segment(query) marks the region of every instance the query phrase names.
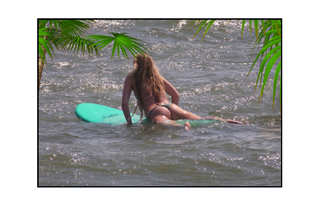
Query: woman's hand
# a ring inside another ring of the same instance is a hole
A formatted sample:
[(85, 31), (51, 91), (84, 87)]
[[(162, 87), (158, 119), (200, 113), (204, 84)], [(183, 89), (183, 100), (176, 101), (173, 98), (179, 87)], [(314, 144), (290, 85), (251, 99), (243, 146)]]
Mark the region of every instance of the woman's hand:
[(130, 97), (132, 89), (132, 76), (130, 75), (126, 77), (124, 84), (122, 98), (122, 109), (125, 117), (128, 124), (132, 124), (132, 122), (131, 118), (128, 104)]
[(176, 104), (177, 105), (178, 105), (180, 96), (176, 89), (165, 79), (163, 77), (163, 81), (165, 89), (165, 90), (172, 98), (172, 103)]

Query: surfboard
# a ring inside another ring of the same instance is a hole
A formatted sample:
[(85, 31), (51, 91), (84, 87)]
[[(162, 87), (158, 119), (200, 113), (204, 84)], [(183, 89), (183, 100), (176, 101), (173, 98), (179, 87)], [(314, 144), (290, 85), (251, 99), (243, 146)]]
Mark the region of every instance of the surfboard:
[[(82, 103), (78, 105), (77, 105), (75, 109), (75, 112), (76, 116), (84, 121), (94, 123), (103, 123), (113, 125), (117, 125), (126, 124), (127, 122), (123, 113), (123, 111), (117, 109), (102, 105), (91, 103)], [(177, 120), (176, 123), (183, 125), (188, 121), (192, 127), (196, 126), (200, 126), (204, 124), (212, 124), (218, 121), (214, 120)], [(140, 119), (140, 115), (133, 114), (132, 119), (133, 124), (138, 123), (151, 123), (147, 118)]]
[[(82, 103), (78, 105), (77, 105), (75, 109), (75, 113), (77, 117), (78, 117), (84, 121), (94, 123), (104, 123), (114, 125), (126, 124), (127, 122), (123, 113), (123, 111), (113, 108), (102, 105), (91, 103)], [(132, 117), (132, 121), (133, 123), (137, 123), (140, 119), (140, 115), (133, 115)]]

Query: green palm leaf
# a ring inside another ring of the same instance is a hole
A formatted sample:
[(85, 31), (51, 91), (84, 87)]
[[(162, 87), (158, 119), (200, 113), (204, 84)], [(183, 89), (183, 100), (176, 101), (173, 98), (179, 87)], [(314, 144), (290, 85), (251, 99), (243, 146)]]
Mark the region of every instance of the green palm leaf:
[(255, 90), (256, 92), (256, 88), (258, 81), (259, 77), (263, 78), (262, 77), (262, 74), (264, 67), (265, 64), (270, 57), (272, 55), (277, 52), (277, 51), (281, 49), (281, 45), (280, 45), (276, 47), (269, 52), (264, 58), (260, 66), (260, 68), (256, 84), (254, 92)]
[[(274, 104), (276, 91), (276, 87), (279, 73), (280, 73), (281, 69), (281, 60), (280, 60), (276, 70), (275, 72), (274, 79), (273, 95), (273, 110), (274, 108)], [(281, 94), (280, 95), (281, 97)]]
[(62, 20), (61, 27), (60, 25), (62, 33), (61, 34), (62, 36), (66, 35), (67, 36), (83, 36), (88, 29), (90, 28), (88, 24), (84, 21), (74, 20)]
[[(269, 30), (270, 31), (266, 32), (266, 35), (270, 34), (274, 34), (278, 35), (278, 30)], [(280, 34), (281, 33), (281, 29), (279, 29)]]
[(196, 32), (194, 36), (193, 37), (193, 41), (195, 37), (198, 33), (199, 32), (204, 28), (205, 28), (207, 20), (203, 20), (202, 23), (201, 21)]
[(272, 20), (272, 22), (274, 26), (278, 32), (278, 35), (281, 36), (281, 35), (278, 25), (278, 21), (276, 20)]
[(73, 36), (61, 38), (63, 45), (69, 45), (65, 47), (67, 51), (73, 51), (73, 53), (77, 53), (78, 54), (80, 50), (83, 54), (84, 55), (86, 51), (87, 51), (89, 55), (93, 55), (94, 51), (95, 52), (97, 56), (99, 54), (99, 50), (97, 46), (95, 46), (93, 41), (84, 38), (79, 36), (77, 37), (71, 37)]
[(262, 96), (263, 92), (265, 86), (270, 72), (272, 67), (273, 67), (274, 63), (278, 60), (281, 54), (281, 48), (269, 61), (266, 68), (264, 78), (263, 84), (261, 89), (260, 96), (258, 102), (259, 103)]
[[(118, 43), (117, 39), (115, 38), (113, 47), (112, 52), (111, 60), (113, 57), (117, 47), (119, 46)], [(119, 53), (118, 54), (118, 59), (119, 57)], [(119, 48), (118, 51), (119, 52)]]
[(276, 44), (281, 42), (281, 39), (273, 41), (272, 42), (268, 44), (264, 47), (261, 49), (256, 58), (253, 64), (248, 73), (246, 78), (247, 78), (256, 62), (260, 55), (264, 52), (270, 47)]
[(258, 40), (258, 36), (259, 26), (259, 20), (254, 20), (254, 23), (256, 35), (257, 40)]
[[(116, 38), (114, 45), (114, 50), (116, 45), (117, 45), (118, 51), (118, 59), (120, 54), (119, 48), (121, 48), (122, 53), (125, 58), (129, 59), (125, 48), (127, 48), (133, 55), (134, 57), (136, 52), (132, 49), (136, 46), (132, 44), (131, 44), (124, 39), (122, 38), (118, 38), (117, 40)], [(137, 52), (140, 53), (141, 53), (141, 51)], [(113, 53), (112, 56), (113, 58)]]
[(114, 37), (107, 36), (101, 35), (90, 35), (85, 37), (86, 38), (95, 42), (94, 45), (98, 45), (97, 46), (99, 49), (99, 51), (105, 47), (107, 45), (113, 41), (114, 41)]
[[(256, 84), (255, 89), (255, 91), (260, 77), (260, 82), (262, 82), (262, 86), (258, 102), (259, 103), (262, 97), (265, 85), (269, 74), (271, 69), (274, 65), (277, 60), (281, 57), (281, 43), (282, 39), (280, 35), (279, 34), (281, 33), (281, 29), (277, 29), (275, 21), (271, 20), (269, 20), (265, 22), (262, 22), (263, 25), (259, 28), (260, 32), (259, 36), (255, 43), (254, 47), (258, 45), (259, 45), (263, 38), (264, 36), (264, 40), (263, 47), (260, 51), (253, 65), (254, 65), (258, 57), (261, 55), (261, 59), (264, 55), (264, 53), (267, 53), (260, 64), (259, 74), (258, 75)], [(264, 73), (264, 80), (262, 81), (264, 66), (266, 62), (275, 52), (275, 54), (269, 61)], [(277, 81), (275, 80), (273, 88), (273, 106), (274, 104), (275, 95), (276, 89)], [(280, 62), (276, 70), (276, 74), (274, 75), (278, 75), (281, 69), (281, 60), (280, 58)], [(251, 72), (252, 68), (251, 66), (251, 68), (248, 74)], [(269, 53), (268, 54), (267, 50), (270, 49)], [(281, 96), (280, 98), (280, 105), (281, 103)]]
[(63, 37), (61, 37), (61, 31), (59, 30), (51, 30), (48, 32), (52, 35), (50, 36), (48, 36), (47, 39), (50, 43), (56, 47), (56, 49), (59, 49), (66, 50), (67, 46), (65, 43), (65, 38)]
[[(242, 25), (241, 37), (243, 40), (243, 33), (245, 22), (245, 20), (243, 20)], [(250, 36), (251, 34), (251, 24), (250, 26)]]
[(62, 20), (39, 20), (39, 26), (40, 28), (44, 28), (46, 27), (52, 29), (53, 29), (54, 26), (54, 29), (58, 29), (62, 27), (61, 26)]
[(207, 27), (203, 35), (201, 42), (203, 42), (203, 40), (205, 36), (209, 29), (216, 20), (203, 20), (202, 22), (199, 20), (195, 20), (188, 24), (189, 25), (194, 24), (194, 23), (199, 21), (200, 22), (199, 25), (195, 25), (191, 30), (192, 30), (197, 27), (199, 28), (197, 30), (193, 37), (193, 41), (195, 37), (201, 30), (202, 30), (206, 27)]
[(280, 100), (280, 114), (281, 112), (281, 75), (280, 78), (280, 88), (279, 92)]
[(211, 26), (215, 21), (216, 20), (212, 20), (210, 21), (209, 21), (207, 25), (208, 25), (205, 32), (204, 31), (203, 37), (201, 41), (202, 42), (206, 34)]
[(207, 27), (205, 32), (204, 34), (201, 42), (202, 42), (207, 32), (211, 26), (216, 20), (211, 20), (208, 22), (207, 22), (208, 20), (203, 20), (198, 26), (198, 28), (194, 36), (193, 37), (193, 41), (195, 37), (202, 29), (205, 29), (203, 28)]
[(277, 52), (277, 50), (281, 49), (281, 45), (279, 45), (277, 46), (268, 52), (264, 58), (260, 66), (260, 68), (264, 68), (264, 66), (267, 60), (268, 60), (271, 55), (273, 55), (273, 53)]
[[(89, 29), (88, 23), (93, 21), (91, 20), (39, 20), (39, 31), (46, 31), (48, 35), (47, 36), (48, 41), (40, 40), (39, 42), (48, 44), (43, 48), (45, 48), (51, 58), (52, 58), (53, 49), (52, 46), (53, 45), (58, 49), (62, 49), (67, 51), (72, 50), (77, 53), (81, 50), (83, 54), (88, 50), (89, 55), (93, 54), (94, 50), (98, 56), (98, 51), (97, 46), (93, 45), (92, 41), (82, 38), (83, 34)], [(40, 56), (43, 58), (43, 52), (40, 52)], [(39, 38), (41, 38), (42, 33), (39, 33)]]
[[(255, 91), (258, 84), (259, 78), (262, 86), (258, 104), (263, 94), (264, 88), (270, 72), (276, 61), (280, 59), (280, 62), (276, 70), (276, 75), (279, 75), (279, 73), (281, 70), (281, 44), (282, 40), (281, 35), (281, 20), (249, 20), (249, 25), (250, 35), (251, 37), (252, 23), (255, 33), (255, 34), (252, 38), (253, 40), (256, 35), (256, 39), (252, 49), (262, 46), (251, 67), (248, 73), (246, 78), (248, 77), (254, 66), (259, 57), (261, 57), (260, 67), (256, 82)], [(212, 24), (212, 22), (206, 22), (209, 20), (205, 20), (199, 23), (198, 28), (193, 38), (194, 39), (197, 34), (204, 28), (208, 26), (204, 35), (201, 42), (202, 42), (204, 37), (208, 30), (208, 29)], [(243, 38), (243, 34), (244, 30), (245, 20), (243, 20), (242, 22), (241, 35), (242, 40)], [(274, 97), (276, 89), (277, 81), (275, 80), (274, 85)], [(280, 106), (281, 104), (281, 90), (280, 92)], [(269, 62), (265, 68), (265, 65), (269, 59)], [(281, 78), (280, 80), (280, 91), (281, 89)], [(262, 77), (264, 72), (264, 78)], [(276, 79), (278, 76), (274, 77)], [(261, 22), (261, 25), (258, 24)], [(273, 100), (274, 101), (275, 96)]]
[(86, 36), (86, 38), (96, 42), (92, 45), (96, 45), (99, 49), (100, 50), (109, 44), (113, 41), (114, 41), (114, 45), (113, 46), (111, 59), (112, 59), (116, 50), (117, 50), (118, 56), (119, 59), (120, 55), (120, 48), (124, 57), (125, 58), (129, 59), (128, 55), (127, 54), (126, 49), (128, 49), (133, 56), (134, 56), (139, 53), (143, 53), (142, 54), (146, 53), (147, 48), (140, 44), (145, 42), (143, 41), (126, 35), (126, 33), (110, 33), (114, 36), (94, 35), (92, 35)]
[[(257, 30), (259, 33), (257, 39), (256, 39), (252, 49), (254, 49), (261, 44), (261, 42), (263, 39), (263, 37), (266, 35), (262, 32), (261, 31), (263, 30), (263, 26), (261, 24), (261, 26), (257, 28)], [(264, 23), (264, 25), (266, 28), (270, 27), (271, 24), (272, 26), (272, 23), (268, 21)], [(263, 46), (264, 46), (267, 44), (267, 40), (266, 42), (267, 39), (264, 39), (264, 42)]]
[(49, 30), (47, 28), (43, 28), (38, 30), (39, 34), (38, 34), (40, 37), (45, 36), (51, 36), (51, 33), (47, 31)]
[(266, 30), (265, 24), (263, 19), (262, 21), (261, 19), (261, 22), (264, 34), (265, 34)]
[(275, 41), (280, 40), (281, 42), (281, 37), (277, 35), (275, 36), (274, 36), (266, 42), (268, 44)]
[(40, 20), (39, 25), (40, 28), (42, 28), (46, 26), (51, 29), (60, 30), (61, 34), (61, 36), (83, 36), (85, 32), (89, 29), (89, 27), (88, 23), (92, 22), (94, 20)]
[(148, 49), (143, 46), (143, 45), (136, 41), (140, 41), (143, 42), (143, 41), (133, 38), (129, 36), (126, 36), (126, 38), (118, 38), (120, 42), (123, 42), (125, 46), (127, 46), (128, 50), (130, 48), (131, 50), (131, 48), (138, 51), (140, 53), (146, 53), (140, 48), (143, 48), (147, 50)]
[(121, 49), (122, 53), (125, 58), (129, 59), (129, 58), (126, 51), (125, 46), (124, 48), (123, 44), (120, 44)]
[(194, 27), (189, 30), (190, 31), (191, 31), (195, 29), (198, 25), (194, 24), (197, 22), (201, 22), (201, 20), (194, 20), (190, 22), (187, 24), (187, 27), (193, 26)]
[(50, 57), (52, 59), (53, 59), (52, 55), (54, 54), (53, 49), (53, 48), (50, 42), (43, 37), (46, 36), (52, 36), (47, 30), (47, 28), (41, 28), (43, 29), (39, 29), (39, 35), (38, 40), (39, 44), (38, 47), (39, 55), (42, 61), (46, 63), (45, 53), (43, 49), (45, 49)]

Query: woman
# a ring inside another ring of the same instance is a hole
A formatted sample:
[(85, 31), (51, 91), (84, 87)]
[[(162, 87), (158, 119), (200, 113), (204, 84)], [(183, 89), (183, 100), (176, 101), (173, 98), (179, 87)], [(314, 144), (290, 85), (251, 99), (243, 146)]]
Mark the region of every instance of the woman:
[[(170, 120), (186, 119), (195, 120), (202, 119), (202, 117), (182, 109), (178, 106), (179, 100), (179, 94), (173, 86), (165, 79), (160, 75), (151, 57), (145, 54), (138, 54), (134, 60), (134, 68), (126, 78), (124, 84), (122, 99), (122, 106), (123, 112), (128, 124), (132, 124), (128, 103), (130, 98), (132, 89), (138, 101), (139, 110), (141, 111), (141, 118), (143, 114), (142, 109), (143, 109), (148, 120), (157, 123), (166, 123), (175, 124)], [(229, 120), (224, 120), (220, 118), (209, 117), (205, 117), (205, 119), (218, 119), (222, 121), (226, 121), (232, 123), (240, 123)], [(172, 103), (169, 102), (166, 93), (168, 93), (172, 98)], [(186, 129), (190, 128), (190, 124), (188, 122), (184, 125)]]

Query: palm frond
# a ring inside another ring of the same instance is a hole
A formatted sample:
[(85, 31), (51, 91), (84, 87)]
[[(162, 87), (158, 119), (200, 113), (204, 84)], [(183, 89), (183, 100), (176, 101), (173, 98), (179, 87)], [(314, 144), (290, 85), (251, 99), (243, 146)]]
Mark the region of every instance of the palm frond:
[(211, 26), (216, 20), (213, 20), (209, 21), (207, 25), (208, 25), (205, 32), (204, 31), (203, 37), (201, 41), (202, 42), (206, 34)]
[(279, 87), (280, 87), (279, 93), (280, 101), (280, 114), (281, 112), (281, 103), (282, 105), (281, 100), (282, 102), (281, 97), (281, 90), (282, 92), (281, 87), (281, 75), (280, 78), (280, 83)]
[(94, 42), (88, 39), (79, 36), (77, 37), (67, 37), (61, 38), (61, 41), (63, 45), (69, 45), (65, 47), (67, 51), (72, 51), (77, 54), (78, 54), (80, 50), (83, 54), (84, 55), (87, 51), (89, 55), (93, 55), (95, 53), (98, 57), (99, 53), (99, 47), (95, 45), (94, 46)]
[(51, 44), (46, 38), (46, 36), (53, 36), (46, 30), (48, 30), (47, 28), (43, 28), (38, 30), (39, 34), (38, 41), (39, 42), (38, 49), (39, 55), (42, 61), (46, 63), (45, 52), (46, 51), (50, 57), (52, 60), (53, 58), (53, 56), (52, 56), (54, 53), (53, 48)]
[(245, 20), (243, 20), (242, 25), (241, 37), (243, 41), (243, 33), (245, 22)]
[(205, 28), (206, 28), (206, 29), (203, 35), (201, 42), (203, 42), (203, 40), (209, 29), (216, 20), (202, 20), (204, 21), (199, 20), (195, 20), (193, 21), (188, 24), (189, 26), (195, 24), (193, 23), (199, 22), (199, 25), (195, 25), (191, 30), (190, 28), (190, 31), (195, 29), (197, 26), (198, 28), (195, 34), (194, 35), (192, 40), (194, 40), (196, 35), (202, 30)]
[(276, 91), (276, 87), (278, 79), (278, 76), (281, 70), (281, 60), (280, 60), (276, 69), (274, 77), (274, 81), (273, 92), (273, 110), (274, 108), (275, 97)]
[(272, 20), (272, 22), (274, 26), (278, 32), (278, 35), (281, 36), (281, 33), (278, 26), (278, 21), (276, 20)]
[(56, 31), (60, 30), (62, 36), (74, 36), (74, 37), (78, 36), (82, 36), (88, 31), (90, 27), (89, 24), (94, 20), (40, 20), (39, 23), (39, 27), (42, 28), (46, 27), (51, 29), (58, 30)]
[(57, 29), (61, 28), (62, 22), (62, 20), (39, 20), (39, 27), (42, 28), (46, 27), (50, 29)]
[(113, 41), (114, 41), (114, 37), (107, 36), (103, 35), (88, 35), (90, 36), (86, 36), (85, 38), (91, 40), (95, 42), (94, 45), (98, 45), (97, 46), (99, 49), (99, 51), (105, 47), (107, 45)]
[[(202, 21), (200, 20), (195, 20), (191, 21), (185, 26), (189, 28), (189, 32), (195, 29), (198, 25), (195, 23)], [(193, 28), (190, 29), (191, 25)]]
[(57, 50), (61, 49), (66, 51), (67, 47), (67, 45), (65, 41), (65, 38), (67, 37), (62, 37), (61, 34), (61, 30), (59, 29), (55, 30), (57, 29), (51, 29), (50, 31), (49, 29), (50, 36), (48, 36), (47, 40), (53, 45), (54, 45)]
[(84, 35), (89, 28), (90, 28), (88, 24), (85, 24), (87, 23), (82, 21), (76, 20), (62, 20), (61, 26), (61, 35), (64, 36), (64, 35), (69, 36), (75, 36), (73, 37), (80, 36), (84, 36)]
[(265, 34), (266, 30), (265, 23), (264, 25), (264, 20), (261, 20), (261, 22), (264, 34)]
[(264, 77), (263, 84), (261, 89), (260, 96), (258, 102), (259, 103), (263, 93), (264, 89), (265, 86), (270, 72), (271, 70), (271, 69), (275, 63), (279, 58), (281, 55), (281, 49), (279, 49), (278, 52), (277, 51), (269, 61), (266, 67)]
[(254, 20), (254, 24), (256, 35), (257, 40), (258, 40), (258, 36), (259, 26), (259, 20)]
[[(112, 33), (110, 33), (114, 35), (117, 41), (117, 45), (118, 50), (118, 58), (119, 56), (119, 47), (120, 45), (128, 49), (132, 54), (134, 56), (139, 53), (143, 53), (142, 54), (146, 53), (143, 49), (147, 50), (141, 43), (140, 45), (139, 41), (142, 43), (143, 41), (136, 39), (132, 37), (125, 35), (125, 33), (120, 34)], [(129, 59), (128, 56), (127, 58)]]
[[(259, 78), (260, 74), (262, 77), (262, 72), (267, 61), (271, 56), (279, 50), (281, 49), (281, 45), (279, 45), (277, 46), (271, 50), (271, 51), (267, 53), (262, 62), (260, 66), (260, 70), (258, 76)], [(256, 88), (255, 89), (256, 91)]]
[(204, 20), (201, 22), (200, 23), (198, 26), (198, 28), (194, 36), (193, 37), (193, 41), (195, 37), (202, 29), (203, 29), (207, 26), (209, 22), (206, 22), (209, 20)]
[[(280, 59), (280, 62), (276, 70), (277, 76), (281, 70), (281, 44), (282, 40), (281, 35), (281, 20), (249, 20), (249, 25), (250, 35), (251, 37), (252, 24), (255, 33), (251, 40), (256, 39), (253, 46), (252, 50), (258, 48), (262, 47), (256, 57), (248, 73), (246, 78), (248, 77), (259, 57), (261, 57), (259, 71), (255, 87), (255, 92), (260, 78), (260, 85), (262, 84), (261, 90), (258, 102), (259, 103), (263, 95), (264, 88), (270, 72), (276, 61)], [(207, 32), (209, 27), (212, 25), (213, 21), (204, 20), (195, 27), (199, 27), (198, 28), (193, 38), (203, 29), (208, 26), (202, 40)], [(246, 20), (242, 20), (241, 37), (243, 39), (244, 28)], [(274, 96), (276, 89), (277, 81), (275, 79), (274, 86)], [(280, 80), (280, 91), (281, 89), (281, 78)], [(281, 104), (281, 97), (280, 98), (280, 106)], [(279, 95), (281, 96), (281, 90)], [(278, 76), (274, 77), (277, 78)], [(274, 97), (273, 100), (274, 103)]]
[[(260, 45), (262, 40), (265, 35), (262, 31), (263, 31), (263, 25), (259, 25), (261, 26), (257, 28), (258, 34), (258, 36), (257, 36), (252, 49), (255, 49), (257, 46), (259, 49), (259, 45)], [(270, 22), (266, 22), (265, 21), (264, 26), (267, 28), (271, 25)], [(263, 43), (264, 47), (266, 45), (266, 41), (264, 39), (264, 45)], [(257, 34), (253, 35), (256, 36), (256, 35)]]
[[(278, 35), (278, 30), (271, 30), (267, 31), (265, 35), (271, 34)], [(281, 33), (281, 29), (279, 29), (280, 34)]]
[[(281, 70), (281, 45), (282, 39), (280, 34), (281, 32), (281, 27), (277, 29), (277, 21), (273, 20), (269, 20), (265, 21), (261, 20), (261, 25), (258, 29), (255, 29), (259, 34), (254, 44), (253, 48), (259, 46), (263, 39), (263, 45), (254, 62), (248, 73), (247, 78), (251, 71), (256, 61), (259, 56), (261, 57), (260, 67), (255, 87), (255, 92), (259, 79), (261, 84), (262, 82), (260, 94), (258, 104), (263, 96), (264, 88), (270, 72), (276, 61), (280, 59), (278, 66), (277, 66), (275, 75), (278, 75)], [(273, 106), (274, 108), (275, 92), (276, 92), (277, 78), (279, 76), (275, 76), (273, 88)], [(266, 67), (264, 66), (269, 59), (269, 61)], [(256, 23), (255, 28), (259, 25)], [(280, 105), (281, 103), (281, 96), (280, 98)], [(265, 58), (264, 56), (265, 53)]]
[(262, 48), (258, 54), (254, 62), (247, 75), (247, 78), (250, 73), (252, 69), (260, 55), (270, 47), (273, 45), (274, 45), (281, 42), (281, 39), (273, 41)]
[(129, 59), (128, 55), (127, 54), (126, 50), (127, 48), (134, 57), (135, 55), (139, 53), (144, 54), (146, 53), (147, 48), (140, 44), (145, 42), (143, 41), (126, 35), (126, 33), (113, 33), (109, 32), (114, 36), (96, 35), (90, 35), (85, 37), (95, 42), (93, 45), (97, 45), (98, 49), (100, 50), (109, 44), (113, 41), (114, 41), (114, 46), (113, 44), (111, 59), (112, 59), (116, 50), (117, 50), (118, 55), (118, 59), (120, 56), (120, 48), (124, 57), (124, 58)]

